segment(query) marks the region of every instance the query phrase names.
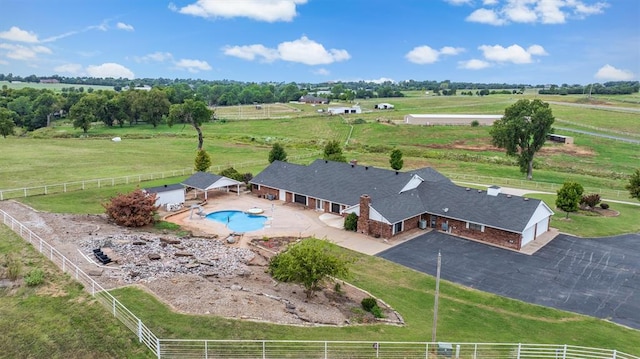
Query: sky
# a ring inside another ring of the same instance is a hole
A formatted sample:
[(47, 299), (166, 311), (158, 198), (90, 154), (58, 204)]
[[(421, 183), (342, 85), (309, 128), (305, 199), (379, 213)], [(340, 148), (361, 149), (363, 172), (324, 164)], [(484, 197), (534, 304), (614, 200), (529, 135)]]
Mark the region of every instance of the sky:
[(318, 83), (332, 81), (454, 81), (484, 83), (543, 84), (583, 84), (612, 81), (636, 81), (640, 79), (640, 0), (171, 0), (0, 0), (0, 73), (24, 76), (75, 76), (129, 78), (183, 78), (253, 82), (281, 82)]

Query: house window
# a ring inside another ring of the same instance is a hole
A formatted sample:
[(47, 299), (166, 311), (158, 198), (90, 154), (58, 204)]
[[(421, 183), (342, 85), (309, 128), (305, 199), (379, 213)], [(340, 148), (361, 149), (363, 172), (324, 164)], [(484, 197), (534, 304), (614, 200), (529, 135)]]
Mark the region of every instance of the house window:
[(334, 213), (340, 213), (340, 204), (336, 203), (332, 203), (331, 206), (331, 212)]
[(403, 222), (399, 222), (394, 225), (394, 234), (396, 234), (402, 232), (403, 226)]
[(479, 224), (468, 222), (467, 223), (467, 228), (471, 230), (477, 231), (484, 232), (484, 226)]

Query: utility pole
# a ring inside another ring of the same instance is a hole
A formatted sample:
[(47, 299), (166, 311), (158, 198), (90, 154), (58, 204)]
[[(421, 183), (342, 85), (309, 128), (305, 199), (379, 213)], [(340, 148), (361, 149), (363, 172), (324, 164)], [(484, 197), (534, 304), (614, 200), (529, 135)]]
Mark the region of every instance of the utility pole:
[(432, 332), (432, 342), (436, 342), (437, 321), (438, 315), (439, 288), (440, 277), (441, 263), (441, 254), (439, 250), (437, 261), (436, 285), (435, 293), (434, 308), (434, 314)]

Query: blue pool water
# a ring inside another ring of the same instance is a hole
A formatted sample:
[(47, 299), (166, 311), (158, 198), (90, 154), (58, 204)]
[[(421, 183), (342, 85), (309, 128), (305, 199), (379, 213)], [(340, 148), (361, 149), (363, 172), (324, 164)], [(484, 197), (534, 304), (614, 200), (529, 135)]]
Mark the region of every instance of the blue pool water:
[(213, 212), (207, 215), (206, 218), (226, 225), (231, 230), (235, 232), (246, 232), (258, 230), (263, 228), (267, 218), (266, 216), (248, 214), (241, 211), (231, 210), (221, 211)]

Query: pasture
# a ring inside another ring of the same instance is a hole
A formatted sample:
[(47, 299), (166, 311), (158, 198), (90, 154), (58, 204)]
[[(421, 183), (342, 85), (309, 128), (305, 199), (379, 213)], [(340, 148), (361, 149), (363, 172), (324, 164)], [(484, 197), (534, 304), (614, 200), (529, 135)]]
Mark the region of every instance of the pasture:
[(5, 86), (10, 89), (19, 89), (29, 87), (39, 90), (44, 89), (48, 89), (53, 91), (60, 92), (64, 88), (68, 88), (73, 87), (76, 89), (83, 87), (85, 91), (90, 88), (94, 90), (114, 90), (113, 86), (92, 85), (78, 84), (69, 84), (59, 83), (55, 84), (43, 83), (16, 82), (0, 81), (0, 88), (3, 88)]

